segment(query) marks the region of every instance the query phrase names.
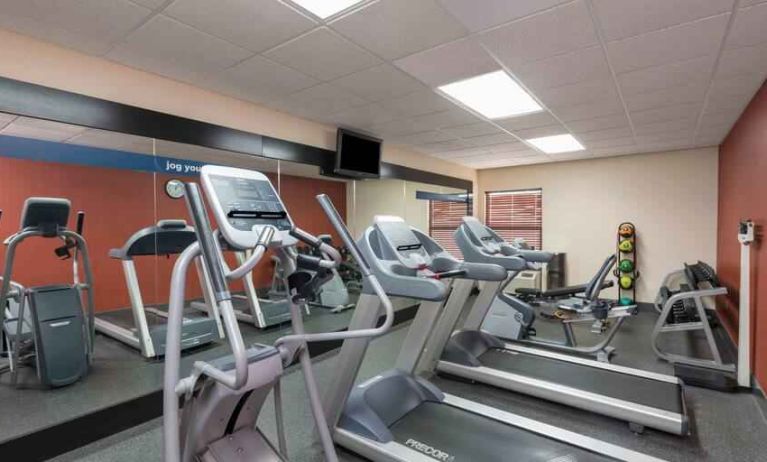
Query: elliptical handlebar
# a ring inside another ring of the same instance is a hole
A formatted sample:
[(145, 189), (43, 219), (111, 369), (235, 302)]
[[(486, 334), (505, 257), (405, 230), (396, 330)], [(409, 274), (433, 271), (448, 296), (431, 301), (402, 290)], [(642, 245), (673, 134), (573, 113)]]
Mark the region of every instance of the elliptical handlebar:
[[(384, 309), (385, 317), (383, 324), (376, 328), (327, 333), (292, 335), (279, 338), (275, 342), (275, 346), (286, 343), (297, 342), (314, 342), (340, 340), (359, 338), (372, 338), (377, 337), (387, 332), (393, 324), (394, 318), (394, 309), (391, 301), (380, 283), (370, 269), (359, 248), (353, 239), (337, 210), (330, 199), (325, 193), (316, 196), (318, 202), (352, 256), (359, 266), (363, 277), (368, 283), (382, 303)], [(340, 264), (341, 259), (340, 254), (335, 248), (323, 242), (319, 248)], [(315, 238), (299, 229), (297, 234), (304, 233), (308, 235), (302, 237)], [(294, 237), (305, 242), (302, 238), (291, 232)], [(323, 245), (332, 249), (332, 253), (325, 250)], [(334, 259), (334, 255), (338, 255), (338, 260)]]

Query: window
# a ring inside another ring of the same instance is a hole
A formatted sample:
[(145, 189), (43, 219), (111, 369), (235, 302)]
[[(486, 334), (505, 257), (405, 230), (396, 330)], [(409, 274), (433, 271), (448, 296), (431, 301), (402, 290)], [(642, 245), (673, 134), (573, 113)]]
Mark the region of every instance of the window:
[(462, 259), (463, 257), (455, 242), (453, 234), (456, 229), (460, 226), (463, 217), (469, 214), (468, 211), (469, 207), (465, 201), (458, 202), (454, 201), (429, 200), (429, 235), (442, 247), (456, 258)]
[(507, 241), (519, 238), (523, 239), (531, 246), (536, 249), (542, 249), (542, 189), (537, 189), (527, 190), (486, 192), (486, 201), (485, 224), (492, 229)]

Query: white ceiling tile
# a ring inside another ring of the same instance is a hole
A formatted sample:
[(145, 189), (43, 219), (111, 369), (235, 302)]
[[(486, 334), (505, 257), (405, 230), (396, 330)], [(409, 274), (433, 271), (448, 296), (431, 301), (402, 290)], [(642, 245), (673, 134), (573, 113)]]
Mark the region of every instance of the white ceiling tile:
[(0, 15), (0, 26), (24, 34), (92, 54), (100, 55), (106, 52), (118, 41), (139, 25), (152, 14), (151, 10), (126, 0), (3, 0), (0, 4), (2, 11)]
[(496, 134), (484, 135), (473, 137), (463, 139), (468, 145), (480, 147), (511, 143), (518, 141), (515, 137), (507, 133), (498, 133)]
[(735, 0), (593, 0), (594, 9), (605, 38), (609, 41), (638, 35), (683, 23), (731, 11)]
[(532, 155), (524, 157), (492, 159), (486, 160), (476, 160), (466, 161), (465, 165), (478, 169), (485, 169), (518, 166), (552, 162), (554, 160), (549, 156), (543, 155), (539, 153), (536, 155)]
[(534, 150), (524, 143), (520, 141), (516, 141), (516, 142), (494, 145), (488, 147), (491, 153), (503, 156), (510, 156), (515, 153), (514, 155), (523, 155), (524, 152), (530, 153), (531, 151), (537, 155), (539, 152)]
[(376, 101), (398, 97), (423, 89), (422, 84), (399, 70), (390, 64), (383, 64), (378, 66), (357, 72), (335, 80), (333, 83), (371, 101)]
[(263, 51), (311, 29), (317, 23), (277, 0), (218, 0), (214, 2), (207, 0), (175, 0), (163, 13), (198, 29), (224, 39), (255, 52)]
[(319, 81), (283, 65), (259, 56), (255, 56), (227, 69), (222, 72), (208, 77), (202, 82), (205, 86), (239, 98), (257, 102), (263, 102), (276, 99), (320, 83)]
[(396, 138), (396, 142), (411, 145), (429, 145), (427, 144), (453, 140), (456, 138), (444, 132), (436, 130), (431, 130), (429, 131), (421, 132)]
[(365, 105), (367, 101), (357, 96), (336, 87), (330, 84), (324, 83), (295, 93), (288, 96), (283, 100), (290, 106), (301, 107), (305, 110), (317, 114), (322, 114), (329, 116), (353, 107)]
[(466, 124), (475, 122), (480, 120), (473, 115), (460, 109), (451, 109), (445, 111), (415, 116), (409, 119), (412, 125), (422, 130), (428, 130)]
[(555, 125), (560, 123), (547, 111), (542, 111), (536, 113), (528, 114), (509, 118), (495, 121), (496, 123), (504, 128), (512, 131)]
[(741, 113), (736, 111), (714, 112), (710, 112), (707, 110), (702, 116), (700, 122), (700, 128), (702, 129), (710, 127), (718, 127), (724, 125), (732, 126), (740, 117)]
[(581, 133), (575, 133), (575, 135), (581, 142), (588, 143), (592, 141), (596, 141), (610, 139), (614, 139), (627, 138), (633, 135), (630, 127), (619, 127), (607, 129)]
[(718, 146), (723, 142), (727, 135), (722, 136), (718, 134), (706, 134), (696, 137), (694, 141), (695, 146), (701, 147)]
[(265, 53), (265, 56), (320, 80), (329, 80), (364, 69), (372, 67), (380, 63), (379, 59), (325, 27), (321, 27), (297, 38), (287, 42)]
[(595, 46), (537, 61), (515, 68), (514, 73), (525, 85), (533, 90), (575, 83), (588, 80), (610, 78), (611, 74), (601, 46)]
[(486, 148), (471, 147), (471, 148), (460, 149), (438, 154), (437, 157), (446, 159), (470, 157), (491, 154), (490, 150)]
[(156, 9), (157, 9), (165, 4), (167, 0), (132, 0), (133, 2), (149, 8)]
[(757, 92), (764, 82), (765, 71), (755, 73), (741, 74), (730, 77), (718, 77), (713, 80), (711, 90), (712, 94), (731, 95), (750, 94), (752, 95)]
[(584, 151), (569, 152), (565, 153), (551, 154), (550, 157), (555, 161), (571, 161), (589, 159), (594, 156), (588, 151), (584, 150)]
[(444, 128), (441, 130), (456, 137), (463, 138), (468, 138), (478, 136), (494, 134), (501, 132), (499, 128), (487, 122), (481, 122), (477, 123), (467, 124)]
[(72, 144), (110, 149), (137, 153), (154, 154), (154, 144), (153, 139), (144, 137), (120, 133), (94, 129), (87, 129), (81, 133), (68, 139), (67, 143)]
[(731, 131), (734, 125), (733, 123), (719, 124), (721, 125), (703, 127), (699, 130), (695, 139), (695, 143), (698, 144), (704, 143), (709, 145), (721, 143)]
[(647, 110), (630, 112), (630, 116), (635, 125), (641, 125), (670, 120), (695, 118), (699, 115), (701, 108), (701, 104), (685, 104)]
[(567, 129), (560, 124), (555, 125), (518, 130), (512, 131), (515, 135), (523, 139), (528, 139), (563, 134), (568, 133)]
[(628, 126), (628, 120), (625, 114), (616, 114), (608, 116), (567, 122), (568, 128), (577, 133), (583, 133), (598, 130)]
[(444, 141), (419, 145), (416, 147), (420, 150), (430, 153), (439, 153), (451, 151), (465, 148), (466, 146), (465, 142), (458, 140), (447, 140)]
[(732, 111), (741, 113), (751, 101), (754, 95), (749, 93), (733, 94), (715, 92), (710, 93), (706, 102), (706, 110), (710, 112), (719, 112)]
[(395, 65), (416, 78), (430, 86), (433, 87), (497, 70), (501, 67), (474, 38), (466, 38), (435, 47), (406, 57), (395, 61)]
[(251, 52), (164, 16), (156, 16), (136, 30), (122, 42), (107, 54), (107, 58), (135, 67), (182, 80), (190, 81), (200, 78), (204, 75), (220, 71), (237, 63), (250, 56)]
[(757, 45), (767, 43), (767, 27), (764, 26), (767, 24), (767, 3), (763, 3), (747, 8), (743, 8), (738, 10), (730, 32), (726, 41), (726, 46), (730, 48)]
[(622, 116), (625, 112), (624, 108), (619, 99), (615, 98), (607, 98), (598, 101), (568, 106), (554, 108), (550, 108), (552, 112), (556, 116), (561, 120), (567, 123), (571, 121), (576, 121), (596, 118), (599, 117), (614, 115)]
[(421, 90), (401, 97), (380, 102), (385, 106), (407, 117), (456, 108), (456, 106), (448, 100), (431, 90)]
[(538, 90), (535, 95), (547, 106), (552, 108), (587, 103), (606, 98), (617, 98), (617, 92), (614, 80), (611, 78), (604, 80), (588, 80), (566, 85)]
[(679, 147), (686, 144), (691, 144), (693, 141), (692, 131), (688, 131), (684, 132), (675, 132), (651, 134), (649, 135), (636, 136), (636, 141), (639, 146), (653, 145), (654, 147), (660, 147), (654, 145), (663, 144), (669, 147)]
[(529, 62), (547, 58), (558, 54), (562, 54), (597, 44), (597, 38), (588, 9), (583, 1), (579, 0), (509, 24), (487, 32), (480, 35), (480, 40), (503, 62), (512, 69)]
[(631, 145), (627, 145), (614, 147), (608, 147), (596, 149), (589, 149), (593, 157), (610, 157), (624, 155), (637, 154), (637, 147), (632, 143)]
[(399, 117), (390, 121), (375, 124), (370, 127), (371, 132), (381, 137), (388, 138), (400, 137), (405, 135), (417, 133), (423, 130), (413, 125), (411, 119)]
[(372, 103), (361, 106), (353, 107), (332, 115), (331, 117), (336, 125), (352, 128), (366, 128), (397, 119), (400, 116), (395, 112), (390, 110), (378, 103)]
[(624, 100), (629, 111), (635, 111), (656, 108), (671, 105), (689, 103), (702, 103), (708, 86), (705, 80), (700, 79), (689, 85), (675, 86), (667, 88), (640, 93), (635, 93), (624, 96)]
[(588, 149), (593, 152), (598, 149), (611, 148), (613, 149), (619, 147), (634, 146), (635, 142), (633, 135), (628, 137), (612, 138), (603, 139), (597, 140), (589, 140), (586, 144)]
[(750, 46), (724, 50), (718, 63), (716, 77), (726, 77), (749, 73), (767, 73), (767, 44), (756, 46)]
[(453, 17), (433, 0), (380, 0), (331, 22), (333, 28), (360, 45), (386, 59), (396, 59), (466, 35), (466, 29)]
[(730, 14), (724, 14), (717, 16), (700, 20), (661, 30), (617, 41), (606, 43), (610, 60), (615, 72), (620, 73), (640, 68), (659, 65), (706, 55), (714, 54), (718, 51)]
[(711, 55), (695, 58), (683, 61), (645, 68), (617, 75), (623, 95), (628, 95), (667, 88), (674, 86), (691, 84), (697, 82), (703, 82), (708, 83), (715, 61), (715, 55)]
[(571, 0), (482, 0), (481, 7), (477, 4), (476, 0), (440, 0), (444, 7), (464, 24), (470, 31), (475, 32), (510, 21), (515, 20), (569, 1)]
[(658, 122), (647, 124), (637, 125), (633, 128), (637, 136), (654, 135), (664, 133), (678, 133), (689, 132), (695, 129), (697, 118), (688, 118), (686, 119), (681, 119)]

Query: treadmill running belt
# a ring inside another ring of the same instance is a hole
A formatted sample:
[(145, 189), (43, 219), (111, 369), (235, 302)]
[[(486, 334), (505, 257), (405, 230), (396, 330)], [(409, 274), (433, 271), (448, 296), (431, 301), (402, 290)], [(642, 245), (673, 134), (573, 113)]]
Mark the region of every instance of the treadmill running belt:
[(550, 438), (445, 404), (432, 402), (424, 402), (393, 424), (390, 429), (398, 443), (429, 456), (439, 461), (464, 462), (502, 462), (602, 462), (615, 460)]
[(496, 349), (492, 349), (487, 351), (478, 358), (482, 365), (505, 372), (513, 373), (618, 399), (680, 414), (683, 410), (682, 399), (678, 384), (649, 379), (617, 372), (525, 353)]

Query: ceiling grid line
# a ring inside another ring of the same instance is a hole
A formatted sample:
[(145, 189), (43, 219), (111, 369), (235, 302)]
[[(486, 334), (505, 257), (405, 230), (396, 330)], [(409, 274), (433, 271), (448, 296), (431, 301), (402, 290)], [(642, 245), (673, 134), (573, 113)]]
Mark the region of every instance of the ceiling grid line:
[(594, 28), (611, 76), (612, 80), (617, 92), (618, 97), (620, 101), (629, 124), (635, 144), (638, 144), (637, 141), (636, 129), (634, 124), (626, 102), (613, 65), (610, 59), (606, 43), (600, 22), (594, 11), (594, 7), (591, 0), (585, 0), (591, 19)]
[(709, 78), (708, 84), (700, 111), (698, 115), (692, 138), (693, 144), (697, 140), (701, 124), (708, 104), (714, 81), (715, 76), (718, 70), (719, 66), (726, 44), (728, 38), (733, 26), (735, 20), (738, 14), (741, 0), (735, 0), (720, 45)]

